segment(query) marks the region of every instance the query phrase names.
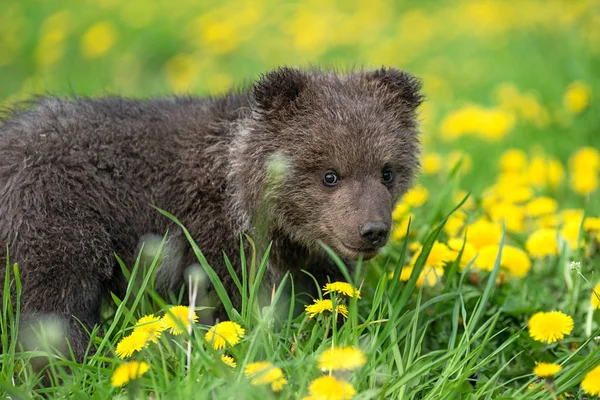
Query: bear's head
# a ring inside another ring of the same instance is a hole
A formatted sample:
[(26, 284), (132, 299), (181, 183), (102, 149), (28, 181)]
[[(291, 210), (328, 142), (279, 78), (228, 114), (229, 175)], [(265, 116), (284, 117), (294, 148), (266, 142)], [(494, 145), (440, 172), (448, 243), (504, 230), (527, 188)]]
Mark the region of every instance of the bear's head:
[(253, 228), (262, 229), (270, 240), (280, 235), (312, 252), (323, 251), (319, 241), (329, 246), (342, 258), (349, 261), (372, 258), (387, 241), (391, 230), (393, 206), (411, 186), (419, 165), (419, 143), (416, 110), (422, 100), (419, 81), (409, 74), (396, 69), (382, 69), (371, 71), (354, 71), (343, 74), (316, 69), (304, 70), (281, 68), (262, 77), (250, 90), (252, 114), (241, 126), (234, 140), (231, 157), (237, 207), (248, 217)]

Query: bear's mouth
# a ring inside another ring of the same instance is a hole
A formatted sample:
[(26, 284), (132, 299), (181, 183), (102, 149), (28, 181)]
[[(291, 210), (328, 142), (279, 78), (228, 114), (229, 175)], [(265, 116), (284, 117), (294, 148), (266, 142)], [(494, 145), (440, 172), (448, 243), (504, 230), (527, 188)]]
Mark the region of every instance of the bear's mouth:
[(380, 247), (370, 247), (364, 246), (358, 247), (352, 246), (342, 241), (342, 245), (348, 250), (354, 254), (354, 259), (358, 259), (360, 255), (363, 255), (363, 260), (368, 260), (373, 258), (379, 253)]

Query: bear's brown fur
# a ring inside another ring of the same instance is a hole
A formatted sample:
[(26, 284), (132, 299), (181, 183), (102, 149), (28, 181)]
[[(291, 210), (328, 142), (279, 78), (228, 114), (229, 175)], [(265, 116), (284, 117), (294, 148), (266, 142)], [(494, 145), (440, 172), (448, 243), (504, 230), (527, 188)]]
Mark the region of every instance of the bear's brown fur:
[[(217, 98), (178, 97), (146, 100), (127, 99), (118, 97), (61, 99), (44, 97), (7, 115), (0, 129), (0, 243), (9, 249), (10, 262), (19, 264), (23, 287), (21, 308), (25, 315), (56, 314), (69, 321), (69, 336), (75, 355), (80, 359), (89, 340), (75, 317), (89, 329), (98, 322), (101, 299), (111, 290), (122, 297), (126, 284), (116, 261), (115, 253), (132, 267), (139, 241), (145, 234), (170, 232), (169, 241), (181, 250), (164, 263), (163, 282), (176, 291), (184, 284), (183, 267), (198, 261), (180, 231), (150, 205), (163, 209), (181, 219), (239, 307), (239, 294), (223, 263), (223, 251), (239, 271), (239, 241), (242, 231), (253, 235), (260, 224), (266, 242), (273, 242), (268, 269), (275, 278), (288, 271), (300, 280), (300, 269), (307, 269), (322, 283), (341, 276), (318, 242), (322, 241), (348, 262), (373, 257), (388, 239), (393, 205), (410, 186), (418, 166), (419, 144), (415, 109), (421, 103), (420, 84), (414, 77), (397, 69), (361, 70), (341, 74), (330, 70), (281, 68), (266, 74), (247, 90), (234, 91)], [(0, 253), (0, 275), (5, 276), (6, 250)]]

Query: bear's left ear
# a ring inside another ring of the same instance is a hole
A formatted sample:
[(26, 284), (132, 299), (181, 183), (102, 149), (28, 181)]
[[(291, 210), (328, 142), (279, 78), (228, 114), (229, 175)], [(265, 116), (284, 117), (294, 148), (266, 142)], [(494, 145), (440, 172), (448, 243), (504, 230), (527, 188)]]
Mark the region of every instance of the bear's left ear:
[(295, 102), (307, 85), (308, 79), (304, 73), (300, 70), (287, 67), (281, 67), (276, 70), (270, 72), (261, 77), (253, 86), (251, 93), (256, 103), (262, 111), (269, 112), (281, 110), (293, 111), (296, 107)]
[(366, 80), (374, 82), (379, 86), (385, 87), (389, 93), (393, 95), (392, 101), (396, 102), (399, 100), (413, 111), (423, 102), (423, 96), (421, 93), (422, 85), (421, 80), (406, 72), (393, 68), (383, 68), (366, 73)]

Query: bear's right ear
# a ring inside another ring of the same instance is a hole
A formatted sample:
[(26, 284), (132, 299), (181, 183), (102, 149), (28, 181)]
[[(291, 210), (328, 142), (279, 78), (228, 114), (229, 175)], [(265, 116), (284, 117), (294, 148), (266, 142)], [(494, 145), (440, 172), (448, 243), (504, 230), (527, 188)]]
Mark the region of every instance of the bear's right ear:
[(379, 86), (385, 87), (393, 96), (391, 100), (394, 101), (398, 99), (401, 100), (401, 103), (408, 106), (412, 110), (416, 109), (423, 101), (423, 96), (421, 92), (422, 86), (421, 80), (408, 73), (395, 68), (384, 68), (366, 73), (367, 80), (374, 82)]
[(276, 70), (270, 72), (262, 76), (254, 85), (251, 93), (256, 103), (261, 110), (267, 112), (285, 109), (290, 111), (296, 108), (295, 101), (307, 84), (307, 76), (300, 70), (287, 67), (281, 67)]

